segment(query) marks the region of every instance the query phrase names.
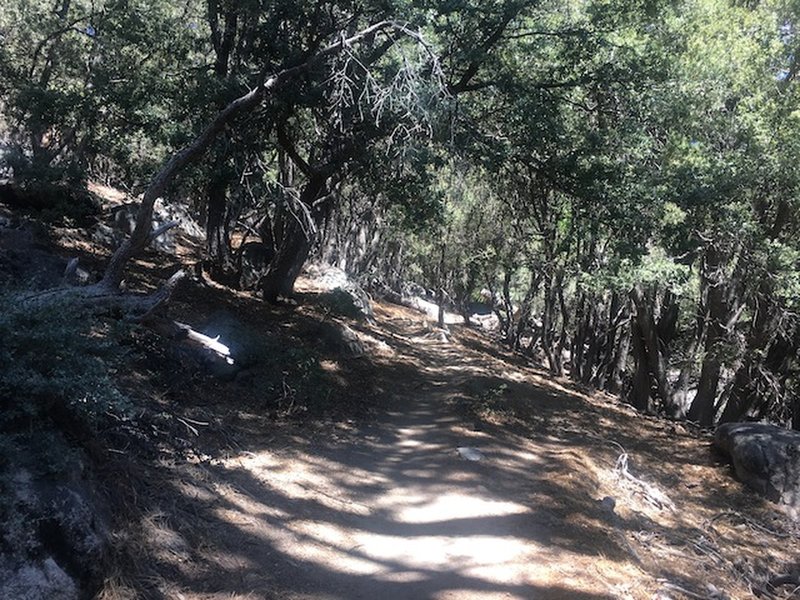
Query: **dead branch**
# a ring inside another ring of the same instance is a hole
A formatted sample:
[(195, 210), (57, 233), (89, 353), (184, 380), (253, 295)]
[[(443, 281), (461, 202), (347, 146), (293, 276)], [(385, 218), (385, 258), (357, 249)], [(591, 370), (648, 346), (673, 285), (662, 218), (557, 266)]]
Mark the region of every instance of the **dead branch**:
[(73, 282), (77, 272), (79, 261), (77, 257), (71, 259), (68, 263), (62, 278), (62, 285), (69, 285)]
[(633, 484), (640, 489), (646, 500), (659, 509), (668, 509), (671, 511), (675, 511), (675, 505), (666, 494), (654, 486), (647, 483), (631, 474), (628, 468), (629, 455), (624, 451), (618, 458), (615, 467), (615, 472), (618, 478), (625, 480)]
[(661, 587), (680, 593), (688, 597), (700, 600), (708, 600), (714, 597), (707, 594), (700, 594), (692, 591), (680, 585), (671, 582), (667, 580), (660, 580)]
[(190, 425), (187, 421), (180, 417), (176, 417), (177, 421), (178, 421), (184, 425), (188, 430), (196, 436), (200, 436), (198, 430), (194, 426)]
[(141, 322), (151, 318), (155, 310), (167, 302), (185, 274), (184, 270), (179, 270), (153, 294), (140, 294), (123, 292), (118, 289), (110, 289), (101, 282), (83, 287), (60, 287), (25, 296), (20, 299), (24, 306), (31, 309), (40, 309), (65, 303), (69, 303), (81, 306), (93, 312), (120, 314), (130, 321)]
[(231, 356), (230, 348), (226, 345), (220, 342), (218, 338), (213, 338), (198, 332), (189, 325), (175, 321), (173, 323), (178, 329), (192, 345), (198, 346), (202, 349), (212, 352), (229, 364), (233, 364), (233, 360)]
[(179, 270), (169, 278), (169, 279), (157, 292), (147, 297), (149, 302), (141, 307), (147, 309), (132, 320), (143, 321), (151, 317), (155, 310), (168, 301), (177, 287), (178, 283), (186, 276), (184, 270)]
[(725, 511), (715, 516), (709, 520), (707, 524), (712, 524), (721, 519), (726, 518), (735, 518), (741, 520), (753, 529), (765, 534), (779, 538), (788, 538), (793, 536), (789, 533), (777, 531), (769, 528), (757, 522), (753, 519), (736, 511)]
[(177, 221), (171, 221), (161, 225), (150, 233), (147, 243), (151, 243), (157, 239), (161, 235), (172, 228), (177, 227), (180, 223)]

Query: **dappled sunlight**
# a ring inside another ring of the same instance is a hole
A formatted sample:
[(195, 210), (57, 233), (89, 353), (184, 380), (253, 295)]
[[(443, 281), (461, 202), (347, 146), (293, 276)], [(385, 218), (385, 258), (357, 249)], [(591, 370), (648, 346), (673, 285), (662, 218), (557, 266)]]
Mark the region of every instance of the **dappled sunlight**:
[[(267, 451), (247, 454), (224, 461), (234, 476), (257, 482), (259, 487), (243, 489), (234, 486), (221, 490), (226, 506), (214, 510), (221, 522), (249, 532), (290, 563), (328, 569), (344, 575), (368, 578), (373, 584), (392, 583), (400, 585), (425, 584), (441, 576), (464, 578), (487, 588), (481, 597), (494, 598), (493, 586), (498, 586), (497, 597), (526, 599), (531, 585), (552, 583), (551, 578), (564, 576), (569, 570), (563, 551), (553, 552), (530, 538), (529, 523), (533, 510), (522, 503), (498, 499), (483, 486), (462, 475), (449, 478), (466, 480), (459, 486), (417, 483), (418, 474), (402, 469), (410, 484), (397, 486), (398, 480), (376, 475), (368, 470), (339, 465), (311, 454), (290, 453), (282, 457)], [(259, 497), (273, 498), (277, 493), (288, 512), (259, 501)], [(364, 495), (357, 492), (362, 485), (382, 485), (378, 491)], [(396, 431), (399, 437), (420, 433), (407, 426)], [(420, 440), (407, 440), (413, 444), (398, 444), (397, 448), (419, 448)], [(456, 590), (443, 590), (430, 598), (446, 597)], [(515, 458), (529, 460), (535, 457), (523, 451)], [(505, 459), (513, 459), (517, 453), (509, 452)], [(570, 577), (584, 576), (580, 573), (570, 573)]]
[[(155, 491), (150, 520), (142, 526), (161, 599), (267, 598), (347, 600), (353, 598), (463, 600), (474, 598), (596, 600), (616, 598), (650, 599), (667, 580), (698, 591), (718, 573), (721, 556), (746, 553), (754, 539), (737, 530), (735, 517), (718, 518), (719, 508), (710, 495), (721, 491), (708, 458), (699, 458), (697, 440), (670, 432), (662, 422), (634, 414), (606, 400), (571, 391), (567, 383), (547, 381), (540, 372), (497, 350), (495, 357), (460, 343), (464, 339), (485, 343), (469, 330), (458, 330), (449, 344), (430, 339), (414, 344), (401, 334), (414, 319), (386, 318), (385, 307), (378, 306), (379, 324), (371, 329), (373, 337), (395, 349), (371, 358), (383, 388), (374, 419), (273, 429), (273, 423), (253, 410), (239, 409), (231, 413), (236, 428), (247, 426), (234, 447), (206, 451), (207, 459), (162, 464), (171, 489)], [(667, 496), (682, 510), (673, 510), (652, 501)], [(324, 370), (339, 374), (348, 364), (328, 362)], [(662, 460), (665, 447), (681, 470)], [(627, 471), (620, 471), (618, 458), (627, 452)], [(408, 314), (392, 306), (390, 314)]]
[(446, 493), (435, 497), (432, 501), (408, 507), (402, 505), (402, 499), (397, 503), (397, 494), (392, 494), (396, 500), (392, 503), (398, 506), (396, 513), (396, 519), (402, 523), (415, 524), (435, 523), (441, 521), (474, 518), (495, 517), (526, 513), (529, 509), (516, 503), (500, 501), (489, 498), (484, 498), (453, 493)]

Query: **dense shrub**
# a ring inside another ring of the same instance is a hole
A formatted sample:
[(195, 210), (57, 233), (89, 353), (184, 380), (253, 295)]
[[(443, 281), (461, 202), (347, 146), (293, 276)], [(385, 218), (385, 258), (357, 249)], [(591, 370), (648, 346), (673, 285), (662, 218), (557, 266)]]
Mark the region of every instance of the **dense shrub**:
[(99, 203), (86, 189), (82, 183), (57, 183), (44, 180), (18, 180), (18, 182), (0, 184), (0, 202), (22, 213), (30, 215), (45, 223), (70, 224), (81, 226), (88, 226), (92, 224), (100, 211)]
[(83, 421), (89, 426), (101, 415), (109, 411), (117, 412), (125, 409), (126, 399), (115, 385), (111, 376), (115, 363), (119, 360), (118, 347), (108, 335), (114, 333), (111, 327), (77, 310), (62, 306), (32, 308), (22, 305), (11, 294), (4, 294), (0, 299), (0, 339), (4, 340), (0, 348), (0, 432), (9, 433), (24, 428), (38, 428), (44, 421), (64, 425), (66, 421)]

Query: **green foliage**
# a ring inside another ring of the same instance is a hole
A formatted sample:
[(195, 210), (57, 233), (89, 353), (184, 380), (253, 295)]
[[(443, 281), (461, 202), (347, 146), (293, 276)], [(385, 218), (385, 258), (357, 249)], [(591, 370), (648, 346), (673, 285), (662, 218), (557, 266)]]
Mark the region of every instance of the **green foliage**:
[(510, 416), (512, 412), (506, 405), (506, 400), (509, 394), (509, 389), (508, 385), (504, 383), (500, 383), (468, 397), (467, 409), (471, 414), (480, 419), (486, 419), (502, 415)]
[(197, 19), (198, 2), (178, 8), (166, 2), (77, 1), (54, 3), (23, 0), (9, 0), (0, 14), (0, 70), (8, 84), (0, 90), (0, 97), (10, 131), (4, 132), (18, 149), (13, 167), (17, 179), (73, 180), (85, 176), (88, 171), (106, 171), (97, 175), (125, 177), (128, 185), (150, 171), (169, 149), (166, 144), (181, 130), (181, 122), (172, 111), (186, 90), (186, 66), (202, 57), (195, 49), (202, 33), (189, 25)]
[(63, 306), (32, 308), (21, 305), (13, 295), (4, 294), (0, 302), (0, 335), (5, 342), (0, 350), (2, 415), (0, 413), (0, 429), (13, 432), (21, 428), (36, 428), (41, 425), (67, 418), (86, 422), (90, 426), (108, 412), (117, 413), (126, 410), (129, 401), (115, 385), (112, 375), (118, 352), (106, 326), (79, 312)]
[(32, 308), (21, 303), (18, 295), (5, 291), (0, 298), (0, 337), (4, 340), (0, 352), (0, 520), (4, 528), (0, 541), (0, 548), (14, 556), (35, 556), (41, 553), (41, 541), (36, 532), (36, 519), (41, 518), (31, 486), (41, 478), (61, 479), (81, 469), (80, 445), (111, 415), (118, 418), (130, 412), (130, 402), (116, 386), (113, 376), (119, 353), (112, 328), (66, 305)]
[(297, 416), (309, 412), (318, 416), (330, 411), (335, 407), (329, 405), (333, 389), (320, 365), (318, 355), (301, 346), (283, 346), (270, 353), (269, 359), (270, 363), (269, 367), (274, 371), (273, 383), (265, 392), (265, 407), (280, 416), (287, 417)]

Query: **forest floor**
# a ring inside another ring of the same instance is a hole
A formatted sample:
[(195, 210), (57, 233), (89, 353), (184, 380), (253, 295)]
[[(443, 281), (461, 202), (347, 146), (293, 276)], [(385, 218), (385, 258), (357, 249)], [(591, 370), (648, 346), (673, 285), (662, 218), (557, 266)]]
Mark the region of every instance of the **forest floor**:
[[(416, 311), (377, 301), (375, 325), (348, 322), (369, 349), (363, 358), (343, 358), (319, 346), (318, 323), (333, 317), (319, 304), (317, 292), (307, 280), (296, 306), (269, 307), (241, 293), (198, 286), (179, 295), (169, 310), (188, 323), (225, 306), (251, 329), (276, 339), (277, 366), (226, 382), (181, 373), (163, 357), (154, 357), (131, 376), (140, 392), (149, 388), (164, 412), (174, 414), (158, 452), (148, 457), (124, 448), (114, 451), (101, 476), (117, 490), (115, 510), (129, 523), (115, 537), (114, 573), (106, 582), (100, 598), (239, 599), (460, 599), (751, 598), (769, 577), (797, 568), (798, 530), (780, 510), (743, 488), (711, 451), (709, 434), (678, 423), (641, 415), (614, 399), (556, 380), (473, 329), (454, 325), (446, 338)], [(312, 354), (319, 367), (317, 379), (301, 368)], [(766, 597), (789, 597), (793, 590), (783, 588)], [(268, 383), (283, 373), (279, 389)], [(481, 460), (464, 459), (476, 450)]]
[[(445, 336), (424, 313), (376, 300), (373, 325), (344, 317), (311, 279), (302, 279), (295, 301), (272, 307), (247, 294), (193, 279), (181, 286), (168, 307), (170, 317), (199, 328), (223, 310), (263, 349), (258, 361), (229, 380), (216, 378), (146, 327), (131, 328), (121, 339), (127, 358), (115, 377), (134, 407), (128, 416), (111, 415), (87, 446), (112, 539), (99, 600), (420, 599), (563, 599), (799, 598), (800, 591), (789, 586), (768, 590), (766, 582), (776, 575), (800, 571), (800, 526), (775, 505), (762, 500), (731, 477), (731, 470), (711, 450), (711, 434), (683, 423), (642, 415), (614, 398), (554, 377), (500, 346), (486, 332), (453, 323)], [(197, 248), (187, 244), (175, 258), (149, 251), (129, 269), (129, 289), (151, 290), (179, 267), (197, 260)], [(109, 254), (80, 230), (53, 230), (63, 259), (78, 256), (89, 272), (100, 272)], [(334, 321), (354, 329), (367, 351), (362, 357), (347, 357), (326, 338)]]

